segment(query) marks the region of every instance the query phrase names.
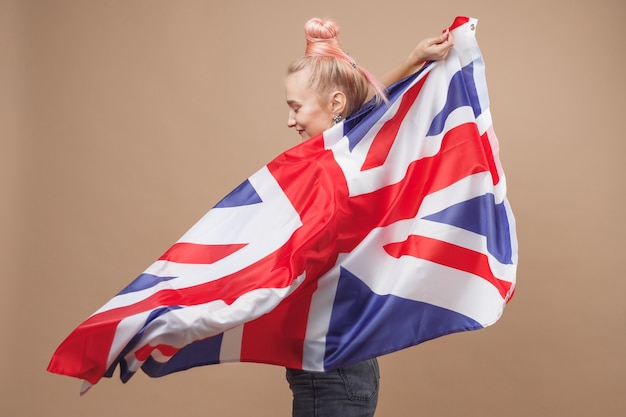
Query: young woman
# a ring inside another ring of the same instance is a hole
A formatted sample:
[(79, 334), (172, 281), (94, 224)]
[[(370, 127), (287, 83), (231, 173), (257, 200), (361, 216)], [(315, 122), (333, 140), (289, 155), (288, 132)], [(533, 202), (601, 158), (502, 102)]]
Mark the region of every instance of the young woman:
[[(338, 40), (339, 27), (333, 20), (312, 18), (305, 25), (306, 45), (305, 56), (290, 65), (285, 79), (286, 99), (289, 109), (287, 126), (296, 130), (303, 140), (313, 137), (352, 114), (356, 110), (373, 98), (380, 104), (386, 101), (383, 88), (415, 72), (427, 61), (445, 59), (453, 45), (452, 35), (447, 32), (437, 37), (425, 39), (418, 44), (405, 61), (383, 76), (380, 82), (343, 51)], [(286, 376), (293, 394), (293, 417), (339, 417), (374, 416), (378, 398), (379, 372), (377, 360), (372, 359), (351, 366), (327, 372), (316, 372), (287, 369)]]

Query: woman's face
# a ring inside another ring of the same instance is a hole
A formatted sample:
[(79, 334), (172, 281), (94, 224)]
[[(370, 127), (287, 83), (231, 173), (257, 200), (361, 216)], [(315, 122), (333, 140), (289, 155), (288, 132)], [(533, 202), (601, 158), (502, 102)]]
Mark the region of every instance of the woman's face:
[(330, 101), (326, 104), (320, 102), (320, 98), (316, 91), (312, 89), (308, 86), (309, 80), (309, 72), (307, 69), (288, 74), (285, 80), (286, 92), (286, 101), (289, 108), (289, 112), (287, 126), (290, 128), (295, 128), (300, 135), (302, 140), (306, 140), (319, 134), (333, 125), (333, 118), (332, 107)]

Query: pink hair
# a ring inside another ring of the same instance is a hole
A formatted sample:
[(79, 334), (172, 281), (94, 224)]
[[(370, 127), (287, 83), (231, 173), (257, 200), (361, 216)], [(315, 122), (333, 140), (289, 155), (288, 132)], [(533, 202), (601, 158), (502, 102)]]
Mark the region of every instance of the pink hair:
[(372, 94), (372, 89), (379, 102), (387, 101), (383, 87), (379, 81), (364, 68), (356, 65), (355, 61), (343, 51), (338, 40), (339, 26), (331, 19), (312, 18), (306, 22), (305, 27), (306, 47), (305, 56), (290, 65), (288, 69), (288, 75), (306, 68), (310, 69), (310, 86), (316, 88), (321, 95), (333, 89), (338, 88), (347, 96), (346, 117), (354, 111), (363, 105)]

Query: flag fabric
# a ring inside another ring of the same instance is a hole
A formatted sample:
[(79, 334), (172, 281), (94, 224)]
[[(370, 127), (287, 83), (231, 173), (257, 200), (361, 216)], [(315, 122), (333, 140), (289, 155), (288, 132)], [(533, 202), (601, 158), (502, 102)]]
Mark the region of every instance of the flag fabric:
[(517, 246), (514, 217), (507, 200), (505, 177), (499, 159), (498, 142), (492, 126), (483, 61), (475, 36), (477, 19), (458, 16), (450, 28), (456, 43), (447, 60), (429, 63), (417, 73), (388, 88), (389, 104), (369, 104), (345, 121), (279, 155), (226, 196), (142, 274), (75, 329), (56, 350), (47, 370), (83, 379), (88, 387), (119, 370), (124, 383), (140, 369), (154, 378), (196, 366), (229, 362), (256, 362), (314, 371), (330, 370), (406, 348), (451, 333), (485, 328), (498, 320), (515, 289)]

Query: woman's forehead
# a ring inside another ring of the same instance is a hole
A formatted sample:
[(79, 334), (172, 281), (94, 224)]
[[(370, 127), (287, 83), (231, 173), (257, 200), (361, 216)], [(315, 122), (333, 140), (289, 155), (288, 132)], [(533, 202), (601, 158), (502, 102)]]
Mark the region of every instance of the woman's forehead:
[(285, 87), (287, 96), (287, 100), (300, 101), (311, 95), (316, 94), (310, 85), (310, 79), (308, 71), (303, 70), (288, 74), (285, 79)]

